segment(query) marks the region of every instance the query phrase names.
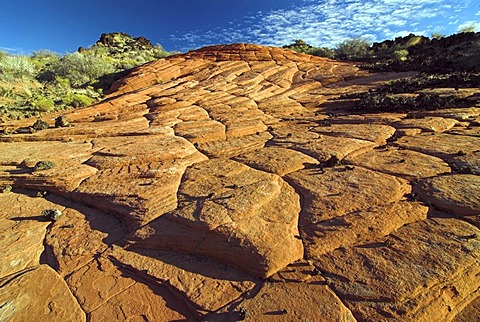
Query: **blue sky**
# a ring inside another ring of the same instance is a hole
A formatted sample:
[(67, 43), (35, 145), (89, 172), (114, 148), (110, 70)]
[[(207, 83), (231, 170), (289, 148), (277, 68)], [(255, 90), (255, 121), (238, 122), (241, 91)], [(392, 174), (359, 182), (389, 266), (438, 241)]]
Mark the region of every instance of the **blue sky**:
[(212, 44), (246, 42), (277, 46), (290, 43), (296, 39), (302, 39), (313, 45), (331, 47), (348, 38), (364, 37), (371, 41), (378, 41), (406, 35), (411, 32), (428, 36), (433, 32), (449, 35), (468, 25), (475, 25), (480, 32), (480, 0), (299, 0), (295, 1), (275, 0), (170, 0), (166, 1), (140, 0), (1, 0), (0, 21), (0, 49), (18, 53), (29, 53), (34, 50), (47, 49), (61, 53), (74, 52), (80, 46), (92, 46), (103, 32), (123, 31), (134, 36), (144, 36), (168, 50), (184, 51)]

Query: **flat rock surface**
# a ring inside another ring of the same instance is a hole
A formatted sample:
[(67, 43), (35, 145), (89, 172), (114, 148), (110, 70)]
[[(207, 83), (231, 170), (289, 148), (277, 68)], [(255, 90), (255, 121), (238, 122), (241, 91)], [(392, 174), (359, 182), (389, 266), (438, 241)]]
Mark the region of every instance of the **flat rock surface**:
[(384, 242), (357, 247), (349, 247), (334, 251), (315, 260), (315, 264), (350, 309), (358, 320), (382, 320), (403, 321), (407, 320), (418, 321), (451, 319), (458, 313), (450, 308), (454, 307), (460, 309), (469, 303), (480, 285), (478, 274), (480, 270), (479, 253), (480, 241), (478, 237), (468, 239), (466, 236), (479, 233), (478, 229), (466, 223), (452, 219), (430, 219), (425, 221), (402, 227), (388, 237)]
[(316, 258), (320, 255), (324, 254), (341, 247), (368, 244), (374, 242), (391, 233), (403, 226), (414, 222), (423, 220), (427, 218), (428, 208), (417, 203), (402, 202), (398, 202), (383, 206), (379, 206), (363, 210), (359, 210), (346, 215), (323, 221), (312, 227), (307, 227), (304, 241), (309, 257)]
[(380, 144), (384, 144), (388, 138), (390, 138), (395, 132), (395, 128), (387, 125), (375, 124), (332, 124), (326, 123), (326, 126), (321, 126), (314, 129), (314, 131), (318, 133), (342, 137), (346, 137), (359, 139), (376, 142)]
[(44, 243), (51, 253), (49, 255), (53, 259), (51, 263), (63, 277), (75, 271), (89, 262), (95, 257), (103, 253), (109, 246), (123, 238), (127, 231), (126, 227), (116, 218), (112, 216), (81, 205), (58, 198), (52, 198), (50, 199), (66, 206), (63, 212), (63, 217), (51, 224), (50, 228), (45, 237)]
[(358, 154), (348, 158), (348, 162), (352, 164), (368, 168), (377, 171), (401, 177), (408, 179), (428, 177), (451, 172), (451, 168), (446, 162), (439, 158), (413, 151), (391, 147), (383, 147), (369, 150), (364, 153)]
[(463, 173), (468, 173), (478, 175), (480, 175), (480, 150), (461, 156), (457, 156), (451, 159), (450, 162), (453, 168), (457, 171)]
[(257, 280), (244, 272), (235, 268), (204, 257), (189, 255), (170, 251), (148, 250), (127, 250), (116, 248), (107, 254), (120, 268), (124, 267), (137, 274), (153, 281), (157, 284), (166, 286), (185, 304), (194, 312), (202, 314), (218, 310), (254, 287)]
[(30, 321), (34, 319), (44, 321), (86, 321), (86, 315), (79, 305), (63, 279), (51, 268), (47, 265), (41, 265), (31, 270), (24, 271), (13, 277), (7, 278), (0, 280), (0, 302), (2, 305), (0, 312), (0, 317), (6, 321)]
[(276, 174), (283, 176), (287, 174), (304, 168), (305, 166), (318, 164), (319, 162), (315, 159), (305, 154), (294, 150), (274, 147), (270, 147), (258, 150), (236, 157), (235, 160), (248, 165), (253, 168)]
[(284, 282), (280, 283), (272, 282), (267, 282), (262, 285), (260, 290), (254, 290), (250, 296), (255, 296), (252, 298), (248, 298), (240, 303), (235, 303), (225, 309), (208, 316), (204, 321), (238, 321), (245, 316), (244, 321), (313, 321), (317, 320), (324, 321), (356, 321), (350, 311), (327, 285), (323, 279), (316, 277), (304, 282)]
[(2, 265), (0, 267), (0, 278), (31, 267), (39, 265), (41, 255), (45, 250), (43, 244), (49, 223), (42, 218), (41, 214), (43, 210), (48, 209), (55, 208), (56, 204), (50, 202), (42, 198), (9, 192), (0, 194), (0, 246), (2, 250), (0, 257)]
[(396, 122), (392, 124), (395, 128), (400, 129), (412, 128), (416, 128), (420, 129), (425, 132), (432, 132), (439, 133), (444, 132), (453, 128), (458, 121), (451, 119), (439, 117), (424, 117), (426, 118), (412, 119), (405, 119)]
[(449, 175), (436, 177), (422, 180), (416, 185), (414, 190), (422, 201), (429, 202), (439, 209), (443, 210), (456, 215), (474, 215), (480, 213), (480, 177), (475, 175), (463, 174)]
[(423, 134), (411, 137), (404, 137), (397, 141), (396, 144), (404, 148), (439, 157), (446, 160), (467, 153), (467, 154), (479, 151), (480, 141), (480, 137), (463, 136), (459, 135), (441, 133), (436, 135), (428, 134)]
[[(398, 113), (361, 113), (343, 95), (368, 92), (391, 81), (417, 73), (372, 73), (360, 69), (356, 64), (297, 53), (284, 49), (247, 44), (211, 46), (154, 61), (132, 70), (128, 75), (113, 84), (105, 100), (92, 106), (40, 116), (50, 128), (31, 132), (35, 118), (0, 123), (0, 287), (0, 320), (13, 321), (360, 321), (465, 321), (478, 319), (479, 276), (479, 188), (480, 106), (472, 99), (472, 107)], [(56, 128), (54, 120), (62, 115), (70, 126)], [(43, 212), (61, 211), (60, 218), (44, 218)], [(466, 93), (463, 88), (441, 90), (450, 95)], [(468, 93), (480, 91), (472, 87)]]
[(308, 223), (314, 225), (319, 222), (348, 214), (358, 210), (367, 209), (373, 206), (384, 205), (398, 201), (411, 189), (405, 180), (392, 176), (359, 167), (350, 168), (345, 166), (339, 166), (334, 168), (318, 169), (320, 168), (300, 170), (285, 177), (302, 194), (304, 206), (303, 210), (305, 213), (300, 220), (300, 226)]

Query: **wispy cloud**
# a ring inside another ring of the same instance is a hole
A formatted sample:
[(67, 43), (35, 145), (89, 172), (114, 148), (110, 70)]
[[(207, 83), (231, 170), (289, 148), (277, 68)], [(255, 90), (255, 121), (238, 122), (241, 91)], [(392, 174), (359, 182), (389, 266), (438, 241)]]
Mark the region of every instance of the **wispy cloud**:
[(171, 36), (173, 40), (183, 45), (184, 49), (190, 49), (209, 44), (240, 42), (249, 42), (275, 46), (280, 46), (291, 42), (296, 39), (302, 39), (315, 46), (325, 46), (332, 47), (344, 40), (354, 37), (364, 37), (374, 41), (406, 35), (410, 33), (423, 34), (427, 32), (421, 25), (425, 21), (429, 21), (435, 30), (427, 30), (431, 32), (443, 31), (444, 26), (434, 24), (438, 20), (446, 24), (459, 19), (459, 13), (469, 5), (470, 0), (463, 1), (451, 0), (347, 0), (304, 0), (288, 8), (257, 13), (232, 24), (225, 28), (216, 28), (212, 30), (196, 30), (186, 34)]
[(20, 53), (24, 51), (24, 50), (20, 48), (16, 48), (6, 47), (0, 46), (0, 50), (2, 51), (6, 51), (12, 53)]

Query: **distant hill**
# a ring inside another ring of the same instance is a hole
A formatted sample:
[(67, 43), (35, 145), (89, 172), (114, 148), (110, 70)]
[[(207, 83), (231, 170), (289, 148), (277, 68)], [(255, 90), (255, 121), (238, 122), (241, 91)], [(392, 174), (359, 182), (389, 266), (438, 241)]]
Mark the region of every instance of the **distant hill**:
[[(464, 32), (445, 37), (435, 38), (431, 39), (427, 37), (411, 34), (405, 37), (399, 37), (394, 40), (388, 40), (374, 44), (369, 48), (373, 54), (370, 60), (377, 68), (396, 71), (403, 70), (415, 70), (433, 72), (442, 72), (461, 71), (480, 72), (480, 32)], [(400, 60), (398, 53), (403, 50), (404, 55), (400, 55)]]
[(448, 72), (459, 71), (480, 72), (480, 32), (462, 32), (447, 37), (439, 36), (432, 38), (411, 34), (407, 36), (370, 44), (366, 40), (359, 38), (348, 40), (340, 44), (336, 48), (316, 47), (312, 46), (300, 39), (282, 47), (295, 51), (328, 58), (344, 59), (363, 62), (367, 68), (383, 71), (407, 71), (412, 70), (428, 72)]

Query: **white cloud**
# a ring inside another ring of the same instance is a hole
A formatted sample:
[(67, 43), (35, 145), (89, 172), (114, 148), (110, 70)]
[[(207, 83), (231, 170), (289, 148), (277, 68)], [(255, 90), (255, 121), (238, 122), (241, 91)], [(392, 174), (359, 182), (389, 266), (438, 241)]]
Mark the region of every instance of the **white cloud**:
[(15, 54), (20, 54), (25, 52), (22, 48), (18, 48), (6, 47), (0, 46), (0, 50), (3, 51), (4, 51)]
[[(442, 0), (303, 0), (300, 4), (292, 5), (285, 9), (279, 9), (266, 12), (258, 12), (252, 16), (244, 17), (241, 22), (236, 22), (226, 28), (218, 28), (208, 31), (193, 31), (187, 34), (177, 36), (172, 39), (180, 42), (184, 39), (183, 45), (192, 48), (215, 43), (248, 42), (277, 46), (285, 45), (296, 39), (301, 39), (315, 46), (325, 46), (332, 47), (344, 40), (354, 37), (368, 36), (369, 40), (376, 41), (411, 33), (426, 34), (424, 22), (433, 23), (435, 30), (443, 29), (447, 21), (459, 18), (458, 14), (451, 14), (456, 10), (463, 11), (471, 1)], [(458, 21), (453, 24), (458, 25)]]

